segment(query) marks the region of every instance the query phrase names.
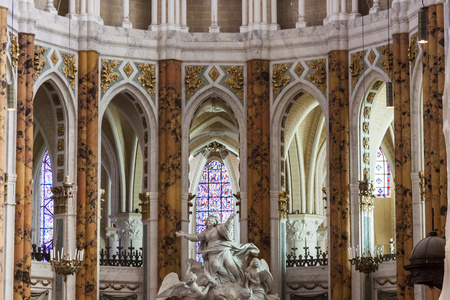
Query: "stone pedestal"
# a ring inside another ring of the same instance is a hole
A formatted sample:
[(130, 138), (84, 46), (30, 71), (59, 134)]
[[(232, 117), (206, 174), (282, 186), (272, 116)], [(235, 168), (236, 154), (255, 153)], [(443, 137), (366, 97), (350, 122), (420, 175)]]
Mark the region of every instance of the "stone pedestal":
[[(139, 213), (119, 213), (110, 219), (116, 225), (118, 238), (123, 249), (127, 249), (132, 246), (137, 250), (142, 247), (143, 228), (142, 221), (142, 215)], [(111, 247), (111, 252), (113, 249)]]
[[(318, 244), (318, 236), (317, 231), (319, 227), (324, 221), (326, 217), (325, 216), (305, 214), (294, 214), (289, 216), (286, 225), (287, 230), (286, 233), (286, 252), (290, 253), (294, 247), (297, 248), (296, 253), (304, 255), (304, 251), (303, 247), (309, 247), (309, 251), (311, 255), (315, 256), (315, 248)], [(325, 248), (322, 248), (322, 252), (326, 250)]]

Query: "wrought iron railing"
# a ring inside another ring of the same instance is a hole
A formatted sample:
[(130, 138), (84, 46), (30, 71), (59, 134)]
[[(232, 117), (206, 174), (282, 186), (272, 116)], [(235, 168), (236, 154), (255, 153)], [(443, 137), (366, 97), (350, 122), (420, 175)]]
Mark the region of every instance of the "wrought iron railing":
[(134, 247), (128, 247), (128, 251), (122, 247), (120, 245), (115, 253), (111, 252), (111, 247), (105, 247), (105, 249), (101, 249), (100, 254), (100, 266), (116, 266), (137, 267), (141, 267), (143, 263), (142, 247), (138, 250), (134, 250)]
[(395, 261), (396, 259), (396, 254), (383, 254), (383, 262), (390, 261)]
[(297, 257), (296, 251), (299, 249), (294, 247), (290, 253), (286, 255), (287, 259), (286, 260), (286, 267), (297, 267), (320, 266), (324, 266), (328, 265), (328, 252), (323, 252), (319, 246), (315, 247), (316, 251), (316, 255), (315, 257), (310, 254), (309, 247), (303, 247), (304, 251), (304, 255), (298, 255)]

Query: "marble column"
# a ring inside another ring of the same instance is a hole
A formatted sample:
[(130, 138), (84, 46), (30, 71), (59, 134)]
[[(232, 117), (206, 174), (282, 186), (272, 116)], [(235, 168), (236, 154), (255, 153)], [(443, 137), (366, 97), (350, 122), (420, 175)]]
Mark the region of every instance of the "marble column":
[(129, 17), (130, 13), (129, 4), (130, 6), (129, 0), (123, 0), (122, 23), (122, 27), (125, 28), (132, 28), (132, 22), (131, 24)]
[(330, 287), (331, 295), (330, 299), (337, 300), (347, 300), (351, 299), (351, 267), (349, 262), (348, 251), (350, 244), (350, 189), (349, 185), (350, 165), (349, 105), (348, 51), (342, 50), (334, 50), (329, 53), (328, 62), (329, 129), (329, 184), (330, 188), (329, 193), (330, 216), (329, 231), (330, 232), (329, 241)]
[(247, 62), (247, 80), (248, 84), (247, 113), (247, 145), (248, 149), (247, 156), (247, 192), (248, 220), (248, 241), (256, 245), (260, 250), (260, 256), (270, 263), (270, 234), (271, 230), (270, 221), (270, 128), (270, 97), (269, 90), (270, 84), (269, 65), (269, 61), (256, 59)]
[[(7, 75), (6, 71), (7, 59), (7, 44), (8, 40), (7, 33), (7, 13), (8, 9), (4, 7), (0, 7), (0, 44), (2, 45), (0, 49), (0, 127), (0, 253), (4, 254), (4, 237), (3, 233), (4, 227), (4, 212), (5, 214), (4, 205), (6, 201), (5, 197), (6, 171), (6, 117), (7, 95)], [(3, 295), (3, 276), (4, 270), (3, 255), (0, 255), (0, 295)]]
[[(439, 237), (444, 237), (445, 233), (447, 202), (447, 166), (445, 163), (447, 159), (445, 142), (443, 128), (443, 96), (445, 80), (444, 17), (444, 8), (442, 3), (428, 6), (428, 43), (423, 45), (423, 115), (424, 147), (425, 201), (425, 216), (426, 232), (436, 229)], [(440, 292), (435, 289), (431, 290), (427, 288), (427, 299), (438, 299)], [(432, 209), (434, 209), (434, 228), (432, 228)]]
[(411, 111), (410, 94), (410, 85), (409, 62), (408, 58), (409, 38), (408, 33), (393, 34), (393, 72), (394, 94), (394, 127), (395, 145), (402, 145), (402, 147), (395, 147), (395, 199), (396, 205), (395, 209), (396, 221), (396, 243), (397, 257), (396, 261), (397, 269), (397, 299), (414, 299), (414, 293), (413, 287), (406, 286), (406, 277), (409, 273), (404, 270), (403, 266), (409, 264), (409, 258), (413, 248), (412, 194), (412, 187), (411, 174), (412, 170), (411, 161), (411, 134), (410, 115)]
[(160, 62), (159, 67), (159, 105), (158, 116), (159, 136), (158, 145), (159, 143), (158, 206), (159, 217), (158, 224), (158, 283), (160, 284), (165, 276), (171, 272), (180, 274), (181, 270), (181, 239), (175, 236), (175, 232), (181, 229), (181, 118), (181, 93), (182, 89), (181, 70), (181, 61), (173, 60), (165, 60)]
[(15, 219), (16, 219), (15, 228), (14, 267), (14, 299), (30, 299), (31, 293), (31, 241), (32, 219), (32, 176), (33, 154), (33, 92), (34, 72), (33, 68), (34, 46), (34, 34), (19, 33), (18, 37), (19, 51), (19, 58), (17, 72), (17, 142), (16, 165), (17, 181)]
[(99, 153), (98, 118), (99, 62), (99, 54), (94, 51), (80, 51), (78, 54), (78, 80), (79, 84), (78, 91), (78, 144), (77, 167), (77, 222), (76, 226), (77, 238), (77, 249), (85, 249), (84, 262), (76, 278), (76, 300), (82, 300), (97, 299), (97, 288), (98, 284), (97, 267), (98, 252), (97, 245), (97, 240), (98, 204), (99, 200), (98, 191), (98, 157)]

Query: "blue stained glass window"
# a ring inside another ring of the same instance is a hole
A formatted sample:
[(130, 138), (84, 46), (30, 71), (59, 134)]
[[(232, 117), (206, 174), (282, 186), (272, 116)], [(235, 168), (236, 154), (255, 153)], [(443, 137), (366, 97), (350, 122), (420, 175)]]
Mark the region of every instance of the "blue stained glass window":
[(51, 198), (52, 194), (51, 190), (52, 186), (52, 177), (53, 177), (50, 159), (49, 154), (47, 149), (44, 154), (43, 159), (41, 163), (40, 184), (41, 185), (40, 192), (40, 197), (41, 201), (40, 208), (40, 245), (45, 247), (48, 250), (53, 247), (53, 225), (54, 203), (53, 199)]
[[(206, 218), (210, 215), (215, 215), (223, 224), (234, 211), (234, 200), (232, 194), (231, 186), (227, 170), (224, 164), (214, 160), (205, 166), (199, 184), (196, 201), (196, 232), (199, 233), (205, 229)], [(196, 259), (199, 261), (204, 261), (198, 251), (199, 243), (196, 244)], [(232, 238), (233, 236), (233, 229), (232, 231)]]
[(376, 197), (380, 198), (389, 197), (391, 196), (390, 192), (391, 188), (391, 183), (390, 178), (391, 180), (390, 166), (384, 153), (384, 152), (380, 146), (377, 152), (377, 156), (375, 172), (375, 179)]

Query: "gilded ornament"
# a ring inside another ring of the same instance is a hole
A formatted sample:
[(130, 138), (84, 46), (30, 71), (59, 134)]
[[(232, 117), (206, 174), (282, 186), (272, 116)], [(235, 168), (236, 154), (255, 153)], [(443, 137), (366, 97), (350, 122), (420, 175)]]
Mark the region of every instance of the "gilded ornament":
[(365, 118), (369, 118), (370, 116), (371, 108), (369, 107), (365, 107), (364, 110), (363, 114)]
[(216, 81), (216, 80), (220, 75), (220, 74), (216, 68), (217, 67), (213, 67), (208, 74), (209, 74), (210, 78), (214, 81)]
[(281, 186), (285, 186), (285, 177), (283, 176), (281, 176)]
[(63, 166), (64, 164), (64, 156), (62, 155), (58, 155), (57, 162), (58, 166)]
[(119, 62), (116, 60), (112, 60), (102, 59), (101, 82), (102, 93), (105, 94), (106, 90), (110, 88), (110, 84), (118, 80), (119, 78), (119, 74), (113, 71), (117, 68)]
[(292, 101), (291, 104), (290, 102), (286, 108), (285, 112), (287, 113), (285, 114), (289, 114), (289, 113), (293, 106), (293, 105)]
[(360, 76), (364, 73), (365, 69), (365, 65), (363, 62), (364, 57), (366, 52), (364, 51), (359, 51), (361, 52), (356, 52), (351, 54), (350, 72), (351, 74), (352, 82), (352, 86), (354, 87), (359, 79)]
[(276, 98), (279, 94), (282, 88), (288, 84), (290, 80), (290, 76), (284, 73), (289, 69), (291, 65), (290, 63), (286, 63), (284, 64), (274, 64), (273, 67), (273, 72), (272, 79), (274, 98)]
[(284, 157), (285, 148), (284, 145), (281, 145), (281, 156)]
[(199, 76), (203, 70), (205, 66), (186, 66), (185, 69), (186, 73), (185, 78), (185, 86), (186, 99), (188, 99), (193, 95), (195, 94), (195, 90), (201, 87), (204, 83), (205, 78)]
[(417, 33), (416, 33), (410, 37), (410, 42), (408, 52), (408, 57), (411, 64), (411, 69), (414, 69), (415, 63), (416, 58), (419, 50), (418, 48), (417, 39)]
[(364, 168), (363, 171), (363, 175), (365, 178), (369, 178), (370, 176), (370, 169), (368, 168)]
[(53, 65), (57, 65), (55, 64), (57, 63), (59, 59), (57, 54), (56, 51), (53, 51), (53, 54), (51, 55), (51, 59), (53, 63)]
[(289, 193), (286, 191), (279, 191), (279, 202), (278, 200), (279, 208), (278, 206), (279, 214), (279, 218), (284, 219), (288, 218), (287, 217), (289, 205)]
[(380, 51), (383, 56), (383, 58), (380, 62), (380, 66), (384, 69), (390, 79), (392, 77), (393, 65), (393, 50), (392, 45), (385, 45), (380, 47)]
[(14, 69), (17, 70), (18, 61), (19, 57), (19, 49), (18, 40), (17, 36), (10, 32), (9, 34), (10, 36), (10, 44), (9, 51)]
[[(52, 98), (55, 105), (60, 105), (60, 100), (58, 94), (52, 94)], [(51, 86), (47, 87), (51, 89), (52, 88)]]
[(326, 87), (326, 71), (325, 67), (326, 61), (325, 59), (320, 59), (318, 60), (312, 61), (308, 61), (308, 64), (313, 71), (313, 73), (308, 75), (308, 77), (311, 81), (312, 83), (316, 84), (319, 89), (323, 93), (325, 93)]
[(123, 70), (128, 77), (130, 77), (130, 76), (134, 70), (130, 63), (128, 62), (124, 68), (123, 69)]
[(304, 68), (300, 62), (299, 62), (294, 69), (294, 71), (298, 77), (300, 77), (304, 70)]
[(58, 142), (57, 147), (59, 152), (60, 151), (64, 150), (64, 139), (59, 139)]
[(367, 149), (369, 148), (369, 138), (363, 138), (363, 147)]
[(373, 65), (374, 62), (376, 58), (376, 55), (373, 50), (370, 50), (370, 52), (368, 56), (368, 58), (369, 62)]
[(143, 111), (141, 107), (138, 103), (136, 103), (136, 107), (139, 113), (139, 114), (143, 114)]
[(369, 103), (373, 103), (374, 98), (376, 94), (372, 92), (370, 92), (367, 97), (367, 102)]
[(283, 116), (281, 126), (282, 124), (282, 128), (285, 128), (287, 117), (288, 116)]
[(234, 89), (236, 92), (236, 94), (239, 98), (241, 100), (243, 99), (244, 89), (243, 67), (241, 66), (232, 66), (230, 67), (224, 67), (224, 68), (227, 72), (227, 74), (232, 76), (229, 78), (225, 79), (225, 82), (230, 89)]
[(363, 155), (363, 159), (364, 163), (369, 164), (370, 158), (369, 160), (369, 155), (370, 154), (366, 153)]
[(281, 131), (280, 138), (281, 142), (284, 143), (285, 142), (284, 131)]
[(64, 124), (59, 124), (58, 127), (58, 136), (60, 136), (64, 135), (65, 128), (64, 130)]
[(34, 73), (34, 77), (35, 81), (41, 74), (41, 71), (44, 69), (47, 64), (47, 62), (44, 58), (44, 56), (47, 51), (47, 47), (37, 46), (39, 45), (34, 45), (34, 56), (33, 63)]
[(149, 192), (145, 192), (147, 193), (139, 193), (139, 200), (142, 202), (139, 204), (141, 207), (142, 220), (146, 220), (150, 219), (150, 201)]
[(75, 62), (75, 55), (68, 54), (62, 53), (62, 54), (64, 61), (64, 65), (62, 68), (63, 74), (68, 78), (72, 85), (72, 88), (74, 91), (75, 87), (77, 70)]
[(64, 177), (63, 172), (62, 170), (58, 170), (57, 173), (57, 181), (63, 181)]
[(152, 98), (154, 98), (156, 89), (156, 84), (155, 65), (144, 63), (139, 63), (138, 66), (139, 70), (144, 74), (139, 76), (138, 75), (138, 80), (142, 85), (142, 86), (147, 88), (147, 92), (151, 95)]
[(369, 131), (369, 123), (367, 122), (363, 122), (363, 126), (362, 127), (364, 132), (368, 133)]
[(62, 108), (59, 108), (56, 110), (57, 114), (57, 119), (58, 121), (62, 121), (63, 119), (63, 112)]
[(383, 81), (377, 81), (373, 84), (372, 89), (374, 90), (378, 90), (381, 86), (383, 83)]
[(281, 172), (284, 173), (285, 169), (285, 162), (283, 161), (281, 161)]

